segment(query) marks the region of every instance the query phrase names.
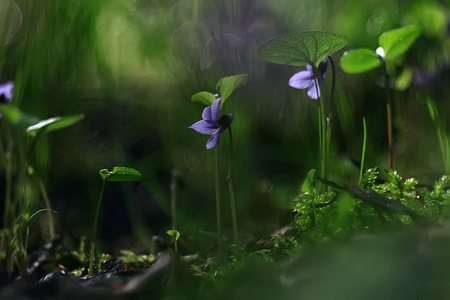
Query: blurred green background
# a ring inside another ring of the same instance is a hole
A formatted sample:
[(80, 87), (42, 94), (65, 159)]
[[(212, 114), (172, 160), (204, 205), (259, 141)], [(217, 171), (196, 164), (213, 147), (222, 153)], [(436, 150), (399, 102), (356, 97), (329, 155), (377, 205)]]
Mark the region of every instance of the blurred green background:
[[(430, 184), (445, 172), (436, 133), (425, 103), (427, 99), (435, 100), (443, 124), (448, 128), (450, 43), (448, 18), (449, 12), (448, 1), (314, 0), (128, 0), (18, 1), (0, 0), (0, 76), (15, 83), (13, 105), (28, 113), (44, 119), (57, 115), (84, 113), (86, 119), (73, 127), (51, 134), (39, 143), (36, 155), (39, 168), (45, 171), (45, 180), (53, 207), (57, 212), (58, 232), (76, 237), (88, 234), (101, 183), (98, 170), (115, 166), (128, 166), (140, 170), (144, 179), (141, 184), (112, 183), (107, 186), (102, 211), (99, 235), (105, 242), (104, 248), (109, 251), (139, 243), (148, 245), (153, 234), (161, 234), (170, 228), (170, 182), (173, 169), (181, 173), (177, 197), (178, 226), (183, 235), (195, 237), (200, 230), (215, 231), (215, 219), (213, 151), (205, 148), (207, 137), (187, 128), (200, 119), (203, 106), (189, 100), (198, 91), (215, 92), (215, 84), (221, 77), (248, 73), (248, 83), (233, 94), (222, 110), (234, 115), (233, 127), (235, 151), (235, 189), (240, 229), (258, 238), (271, 232), (289, 221), (282, 209), (298, 194), (299, 186), (309, 170), (319, 166), (317, 115), (317, 103), (307, 97), (305, 91), (292, 89), (287, 84), (290, 77), (302, 69), (266, 63), (256, 55), (258, 44), (276, 35), (289, 32), (313, 30), (333, 32), (349, 39), (346, 50), (359, 47), (376, 48), (379, 34), (411, 23), (423, 26), (423, 33), (403, 59), (390, 66), (394, 81), (394, 166), (404, 177), (415, 177), (423, 184)], [(329, 179), (343, 185), (357, 184), (362, 143), (362, 117), (366, 117), (368, 129), (367, 167), (387, 168), (387, 144), (385, 103), (381, 69), (360, 75), (346, 75), (338, 67), (342, 50), (333, 56), (337, 66), (337, 89), (334, 103), (330, 105), (333, 129), (329, 167)], [(221, 141), (225, 234), (231, 227), (226, 182), (228, 139), (224, 136)], [(331, 84), (329, 73), (324, 94), (328, 97)], [(42, 232), (46, 231), (45, 218), (42, 213)], [(41, 200), (37, 200), (35, 209), (43, 207)]]

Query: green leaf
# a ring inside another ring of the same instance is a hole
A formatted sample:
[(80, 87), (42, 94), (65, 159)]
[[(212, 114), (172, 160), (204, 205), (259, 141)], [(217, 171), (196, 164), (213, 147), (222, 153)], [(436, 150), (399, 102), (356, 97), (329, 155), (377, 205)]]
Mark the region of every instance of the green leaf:
[(340, 62), (342, 70), (346, 72), (351, 74), (355, 74), (364, 72), (369, 71), (378, 67), (382, 65), (381, 60), (375, 52), (369, 49), (365, 48), (353, 50), (344, 53), (342, 57)]
[(63, 116), (64, 117), (59, 116), (44, 120), (37, 123), (28, 127), (26, 130), (28, 136), (33, 137), (40, 133), (48, 133), (56, 130), (63, 129), (77, 123), (84, 118), (84, 115), (80, 114), (81, 115)]
[(312, 31), (310, 32), (301, 32), (284, 34), (273, 38), (261, 44), (258, 49), (258, 53), (261, 58), (270, 62), (281, 64), (297, 66), (313, 65), (317, 67), (324, 58), (339, 50), (347, 44), (347, 39), (341, 36), (325, 32)]
[(222, 107), (226, 100), (237, 88), (246, 84), (248, 75), (246, 74), (241, 74), (237, 75), (228, 77), (225, 77), (219, 80), (216, 86), (216, 88), (218, 92), (221, 97), (221, 105)]
[(201, 103), (208, 106), (212, 104), (215, 100), (215, 96), (211, 93), (204, 91), (194, 94), (191, 98), (191, 101)]
[(103, 169), (99, 171), (99, 173), (103, 180), (108, 181), (140, 181), (142, 180), (142, 176), (140, 172), (132, 168), (124, 167), (114, 167), (112, 172), (110, 172), (106, 169)]
[(37, 118), (31, 115), (26, 114), (22, 112), (16, 107), (12, 105), (0, 105), (0, 112), (6, 121), (7, 121), (13, 125), (17, 126), (21, 128), (30, 126), (30, 125), (35, 123), (39, 121), (38, 120)]
[(413, 69), (409, 67), (405, 67), (399, 75), (395, 80), (395, 88), (400, 91), (405, 91), (410, 85), (414, 76), (414, 74)]
[(167, 233), (169, 235), (176, 241), (179, 239), (180, 235), (180, 233), (176, 230), (168, 230)]
[(404, 27), (387, 32), (380, 36), (379, 41), (379, 45), (384, 49), (385, 55), (385, 59), (392, 59), (399, 55), (400, 55), (407, 51), (416, 39), (420, 34), (422, 30), (420, 27), (412, 25), (410, 26)]
[(38, 214), (45, 211), (50, 211), (56, 214), (58, 214), (59, 213), (54, 210), (50, 209), (41, 209), (37, 211), (30, 216), (29, 217), (29, 213), (27, 212), (21, 214), (21, 217), (27, 222), (31, 221), (31, 219), (32, 219)]
[(12, 124), (17, 124), (23, 118), (23, 114), (17, 107), (10, 105), (0, 105), (0, 112), (6, 120)]
[(308, 173), (302, 185), (301, 190), (302, 193), (314, 194), (315, 193), (314, 188), (314, 178), (316, 170), (315, 169), (311, 169)]

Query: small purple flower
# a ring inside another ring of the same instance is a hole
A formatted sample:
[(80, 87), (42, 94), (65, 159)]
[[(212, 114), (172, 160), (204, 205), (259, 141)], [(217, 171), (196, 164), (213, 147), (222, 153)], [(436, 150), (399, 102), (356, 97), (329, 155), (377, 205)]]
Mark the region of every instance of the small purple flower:
[[(307, 94), (311, 99), (318, 99), (320, 96), (320, 91), (317, 79), (314, 78), (313, 69), (311, 65), (306, 65), (307, 71), (302, 71), (295, 74), (290, 78), (289, 82), (289, 86), (298, 89), (304, 89), (309, 88)], [(323, 82), (325, 78), (325, 74), (328, 64), (328, 59), (326, 59), (320, 63), (318, 69), (320, 76), (320, 80)]]
[(0, 103), (7, 103), (11, 101), (12, 97), (13, 96), (12, 91), (14, 87), (14, 83), (12, 82), (7, 82), (3, 84), (0, 84)]
[(199, 133), (211, 135), (211, 137), (206, 144), (206, 148), (209, 149), (215, 147), (218, 142), (220, 136), (225, 129), (230, 125), (233, 120), (233, 114), (225, 114), (220, 116), (221, 112), (220, 111), (221, 98), (218, 98), (213, 102), (211, 106), (206, 107), (203, 111), (202, 116), (202, 120), (198, 121), (188, 128), (193, 129)]

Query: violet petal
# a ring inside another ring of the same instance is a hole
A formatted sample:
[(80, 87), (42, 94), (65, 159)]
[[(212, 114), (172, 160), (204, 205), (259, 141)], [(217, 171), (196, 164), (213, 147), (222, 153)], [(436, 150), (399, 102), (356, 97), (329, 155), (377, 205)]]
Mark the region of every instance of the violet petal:
[(207, 149), (211, 149), (217, 145), (219, 138), (221, 134), (220, 128), (219, 130), (218, 128), (214, 134), (212, 134), (211, 138), (207, 141), (206, 146)]
[(211, 106), (211, 114), (214, 121), (217, 122), (219, 120), (220, 116), (220, 112), (221, 98), (219, 98), (215, 100)]
[(309, 88), (307, 94), (311, 99), (318, 99), (318, 95), (320, 98), (320, 88), (319, 88), (317, 80), (314, 80), (310, 87)]
[(290, 78), (289, 82), (289, 86), (290, 86), (297, 89), (304, 89), (309, 87), (312, 83), (313, 79), (313, 75), (311, 72), (307, 71), (302, 71), (295, 74)]
[(189, 127), (188, 128), (192, 129), (200, 133), (205, 134), (213, 134), (216, 130), (217, 132), (217, 128), (213, 128), (208, 122), (204, 120), (200, 120)]

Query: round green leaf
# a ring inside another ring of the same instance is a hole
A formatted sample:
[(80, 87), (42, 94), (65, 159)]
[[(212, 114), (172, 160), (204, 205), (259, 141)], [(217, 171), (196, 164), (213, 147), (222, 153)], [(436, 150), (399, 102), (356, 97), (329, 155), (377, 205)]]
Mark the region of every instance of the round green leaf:
[(339, 50), (347, 44), (347, 39), (341, 36), (325, 32), (312, 31), (308, 32), (289, 33), (275, 37), (261, 44), (258, 49), (258, 53), (261, 58), (270, 62), (281, 64), (297, 66), (313, 65), (317, 67), (324, 58)]
[(191, 98), (191, 101), (194, 102), (202, 103), (203, 104), (209, 106), (215, 101), (215, 96), (211, 93), (204, 91), (194, 94)]
[(364, 72), (369, 71), (378, 67), (382, 65), (381, 60), (375, 52), (371, 50), (366, 48), (361, 48), (363, 49), (358, 49), (349, 51), (344, 53), (342, 57), (340, 62), (342, 70), (346, 72), (351, 74), (355, 74)]
[(412, 25), (410, 26), (404, 27), (387, 32), (380, 36), (379, 41), (379, 45), (385, 50), (385, 59), (392, 59), (399, 55), (400, 55), (407, 51), (416, 39), (420, 34), (422, 30), (420, 27)]
[(113, 171), (109, 172), (108, 171), (107, 169), (102, 169), (99, 173), (103, 179), (103, 180), (108, 181), (140, 181), (142, 180), (142, 176), (140, 172), (132, 168), (124, 167), (115, 167), (114, 166)]
[(40, 121), (37, 123), (28, 127), (26, 130), (28, 136), (34, 137), (39, 133), (48, 133), (56, 130), (63, 129), (72, 125), (79, 122), (80, 120), (84, 118), (84, 115), (80, 115), (66, 116), (61, 117), (59, 116), (51, 118), (46, 120)]
[(228, 77), (225, 77), (219, 80), (216, 86), (216, 88), (218, 92), (221, 97), (221, 106), (225, 103), (226, 99), (238, 88), (246, 84), (248, 75), (246, 74), (241, 74), (237, 75)]

